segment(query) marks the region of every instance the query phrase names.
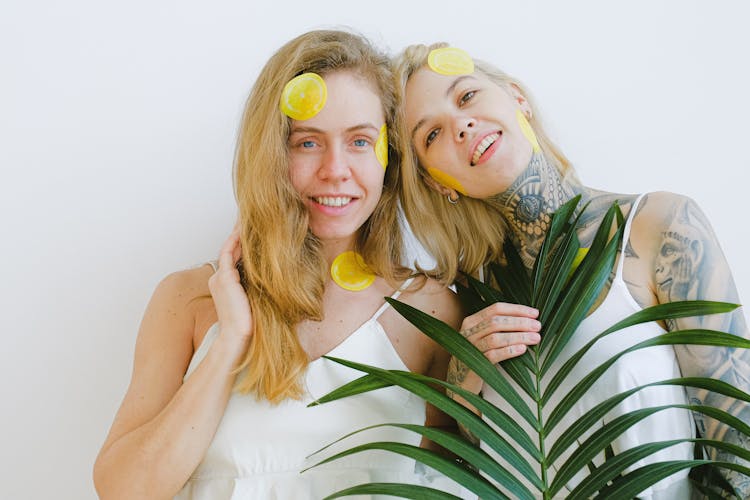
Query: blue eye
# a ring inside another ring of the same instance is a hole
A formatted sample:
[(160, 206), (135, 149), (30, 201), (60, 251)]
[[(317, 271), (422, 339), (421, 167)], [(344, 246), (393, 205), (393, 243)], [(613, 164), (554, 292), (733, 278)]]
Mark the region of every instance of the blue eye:
[(364, 139), (355, 139), (354, 141), (354, 145), (358, 147), (363, 147), (367, 146), (367, 141)]
[(304, 148), (311, 148), (315, 146), (315, 145), (314, 141), (313, 141), (307, 140), (309, 141), (304, 141), (300, 144)]
[(429, 147), (432, 142), (434, 141), (438, 134), (439, 130), (440, 129), (433, 129), (433, 130), (429, 132), (426, 138), (425, 145), (427, 147)]

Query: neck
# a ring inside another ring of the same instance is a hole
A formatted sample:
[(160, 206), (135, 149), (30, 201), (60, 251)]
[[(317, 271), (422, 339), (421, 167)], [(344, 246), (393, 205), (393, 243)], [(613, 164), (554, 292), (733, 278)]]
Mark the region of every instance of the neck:
[(351, 238), (348, 238), (323, 241), (321, 246), (322, 248), (323, 254), (329, 267), (335, 258), (342, 253), (346, 251), (354, 249), (354, 237)]
[(549, 228), (552, 214), (563, 204), (578, 194), (582, 195), (584, 204), (591, 197), (591, 193), (573, 176), (563, 177), (555, 166), (549, 162), (542, 154), (533, 153), (529, 164), (507, 190), (486, 200), (502, 215), (508, 226), (509, 236), (519, 251), (526, 267), (531, 268)]

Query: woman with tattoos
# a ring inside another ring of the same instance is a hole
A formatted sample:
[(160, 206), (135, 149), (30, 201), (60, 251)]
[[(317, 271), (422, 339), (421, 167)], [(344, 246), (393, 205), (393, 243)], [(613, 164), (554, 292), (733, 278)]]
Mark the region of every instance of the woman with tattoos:
[[(389, 58), (360, 36), (342, 31), (313, 31), (288, 42), (266, 63), (247, 102), (237, 148), (235, 183), (239, 212), (238, 226), (221, 249), (217, 263), (171, 274), (158, 285), (143, 319), (137, 342), (131, 383), (94, 467), (95, 484), (101, 498), (258, 499), (318, 499), (346, 487), (371, 481), (414, 482), (414, 461), (392, 454), (365, 453), (302, 473), (302, 469), (330, 456), (331, 448), (311, 459), (306, 457), (356, 428), (387, 422), (445, 425), (447, 417), (402, 390), (392, 387), (308, 409), (308, 403), (359, 376), (357, 372), (322, 357), (327, 354), (383, 367), (445, 377), (449, 355), (384, 303), (383, 297), (393, 295), (458, 327), (462, 311), (450, 290), (399, 265), (403, 242), (397, 221), (398, 161), (388, 162), (388, 130), (392, 128), (396, 100)], [(404, 430), (384, 428), (360, 440), (378, 439), (419, 444), (419, 438)]]
[[(560, 363), (586, 342), (617, 321), (650, 305), (691, 299), (739, 302), (729, 267), (706, 218), (690, 198), (660, 191), (639, 196), (601, 192), (580, 183), (564, 155), (547, 137), (523, 84), (484, 62), (474, 61), (464, 51), (439, 44), (431, 46), (418, 45), (407, 48), (397, 60), (397, 72), (403, 100), (398, 133), (404, 153), (402, 168), (402, 204), (415, 234), (437, 261), (435, 274), (447, 284), (455, 280), (459, 270), (477, 275), (489, 261), (500, 259), (503, 237), (511, 238), (526, 265), (531, 267), (549, 226), (550, 214), (577, 194), (589, 205), (576, 229), (583, 248), (589, 246), (606, 210), (616, 201), (627, 217), (624, 239), (613, 274), (590, 314), (575, 333)], [(613, 393), (654, 381), (683, 376), (705, 376), (719, 379), (750, 392), (750, 353), (740, 350), (699, 346), (663, 346), (624, 355), (592, 388), (568, 417), (568, 424)], [(533, 309), (497, 303), (464, 320), (461, 331), (494, 362), (501, 358), (498, 348), (520, 353), (540, 332)], [(704, 415), (673, 409), (656, 413), (623, 434), (613, 445), (615, 453), (645, 442), (693, 436), (696, 428), (702, 436), (748, 447), (747, 437)], [(676, 329), (709, 328), (749, 337), (741, 309), (729, 314), (634, 326), (600, 342), (583, 358), (578, 376), (636, 342)], [(715, 406), (750, 423), (750, 406), (703, 390), (664, 386), (638, 392), (612, 411), (611, 417), (645, 406), (687, 402)], [(689, 498), (691, 488), (686, 471), (670, 476), (640, 494), (641, 498)], [(449, 379), (501, 406), (502, 398), (454, 359), (449, 366)], [(692, 444), (687, 443), (664, 450), (641, 463), (693, 458)], [(749, 477), (724, 471), (733, 486), (746, 497), (750, 496)], [(712, 450), (717, 460), (732, 459)]]

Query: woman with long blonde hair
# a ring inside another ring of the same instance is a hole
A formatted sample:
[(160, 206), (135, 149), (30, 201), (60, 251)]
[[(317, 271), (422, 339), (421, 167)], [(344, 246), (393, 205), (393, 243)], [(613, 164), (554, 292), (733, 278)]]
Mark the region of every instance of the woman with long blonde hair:
[[(603, 192), (581, 184), (562, 152), (548, 139), (529, 93), (518, 80), (454, 47), (439, 44), (410, 46), (397, 58), (397, 79), (403, 99), (397, 134), (402, 155), (403, 209), (416, 235), (436, 260), (435, 277), (450, 284), (460, 273), (479, 274), (488, 263), (502, 260), (503, 239), (510, 239), (529, 271), (549, 230), (552, 213), (577, 195), (589, 206), (577, 221), (576, 232), (583, 249), (591, 245), (596, 230), (614, 201), (622, 208), (626, 221), (617, 264), (604, 291), (547, 374), (549, 378), (576, 350), (617, 321), (652, 305), (688, 300), (739, 301), (730, 270), (707, 219), (693, 201), (679, 194), (660, 192), (637, 195)], [(750, 352), (740, 349), (679, 345), (654, 347), (626, 355), (612, 366), (591, 388), (553, 433), (558, 433), (611, 394), (657, 381), (694, 376), (718, 378), (746, 392), (750, 391)], [(611, 444), (616, 454), (654, 440), (691, 439), (697, 428), (701, 436), (748, 448), (748, 438), (715, 419), (675, 408), (654, 414), (629, 429)], [(462, 331), (491, 361), (501, 361), (502, 349), (524, 352), (523, 339), (540, 331), (544, 337), (544, 325), (533, 324), (538, 311), (520, 311), (508, 304), (497, 303), (463, 320)], [(712, 328), (748, 338), (748, 330), (741, 310), (719, 315), (685, 318), (633, 326), (596, 343), (578, 365), (591, 369), (637, 342), (679, 329)], [(722, 409), (750, 423), (750, 405), (702, 389), (668, 386), (641, 391), (622, 402), (607, 415), (607, 421), (634, 409), (667, 404), (698, 404)], [(452, 360), (447, 378), (516, 415), (504, 399), (458, 361)], [(639, 498), (689, 498), (691, 487), (685, 469), (662, 480), (640, 493)], [(644, 459), (630, 469), (651, 461), (692, 460), (694, 449), (687, 441)], [(726, 478), (744, 499), (750, 496), (750, 477), (723, 469)], [(552, 407), (587, 371), (582, 367), (568, 378), (547, 407)], [(497, 349), (497, 339), (507, 337), (497, 326), (519, 332), (510, 345)], [(736, 460), (731, 454), (710, 448), (713, 459)], [(572, 489), (580, 480), (580, 474), (566, 486)], [(559, 467), (564, 457), (549, 468)]]
[[(383, 296), (397, 297), (456, 326), (462, 313), (452, 293), (437, 282), (414, 276), (400, 264), (403, 243), (396, 212), (400, 159), (388, 145), (396, 107), (389, 59), (360, 36), (342, 31), (312, 31), (289, 41), (266, 63), (246, 103), (236, 155), (235, 184), (239, 213), (237, 226), (219, 252), (218, 263), (172, 274), (159, 284), (144, 315), (137, 341), (132, 380), (94, 467), (95, 485), (102, 498), (153, 498), (208, 499), (239, 498), (319, 498), (347, 486), (374, 481), (413, 481), (414, 462), (392, 454), (365, 453), (300, 474), (308, 455), (355, 429), (384, 422), (443, 424), (446, 417), (395, 386), (309, 409), (308, 403), (360, 375), (321, 356), (328, 354), (382, 367), (445, 377), (448, 355), (385, 304)], [(409, 432), (383, 428), (361, 437), (416, 443)]]

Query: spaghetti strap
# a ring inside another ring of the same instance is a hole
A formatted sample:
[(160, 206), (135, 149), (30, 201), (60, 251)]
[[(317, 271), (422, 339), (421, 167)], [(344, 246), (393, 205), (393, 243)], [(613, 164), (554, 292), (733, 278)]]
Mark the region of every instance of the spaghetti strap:
[(208, 264), (212, 267), (214, 272), (217, 272), (218, 270), (218, 261), (215, 260), (211, 260), (206, 263)]
[[(393, 299), (397, 299), (404, 290), (407, 289), (414, 279), (414, 277), (411, 277), (404, 282), (404, 283), (389, 297)], [(375, 320), (391, 305), (386, 301), (375, 313), (370, 320)]]
[(646, 194), (644, 193), (639, 195), (633, 203), (625, 225), (622, 242), (622, 246), (620, 249), (620, 255), (618, 259), (618, 264), (615, 279), (619, 279), (621, 277), (624, 265), (624, 257), (625, 249), (628, 243), (632, 222), (634, 218), (639, 204)]

